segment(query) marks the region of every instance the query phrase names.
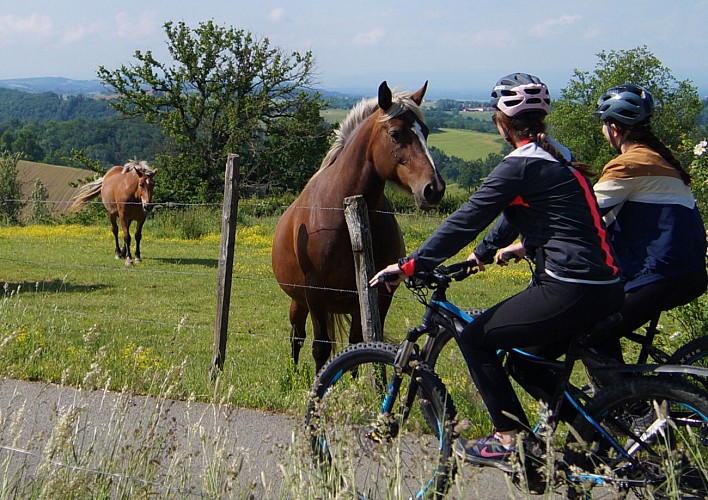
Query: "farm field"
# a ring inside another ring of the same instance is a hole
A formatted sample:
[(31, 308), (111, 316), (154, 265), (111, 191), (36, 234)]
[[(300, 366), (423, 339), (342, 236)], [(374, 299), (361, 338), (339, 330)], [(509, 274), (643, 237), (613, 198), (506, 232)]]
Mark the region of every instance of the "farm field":
[(48, 208), (53, 212), (64, 212), (77, 189), (69, 184), (86, 179), (92, 179), (97, 175), (93, 172), (88, 170), (20, 160), (17, 165), (18, 171), (18, 178), (22, 185), (22, 191), (25, 199), (30, 199), (35, 182), (38, 178), (48, 189), (48, 200), (52, 201)]
[[(40, 380), (90, 388), (128, 389), (141, 395), (159, 392), (165, 380), (177, 378), (170, 397), (203, 401), (226, 400), (239, 406), (279, 411), (291, 410), (303, 404), (314, 374), (310, 338), (303, 349), (300, 366), (295, 370), (290, 359), (288, 311), (289, 300), (274, 280), (270, 266), (270, 247), (275, 218), (253, 220), (238, 228), (226, 361), (218, 388), (208, 380), (213, 348), (217, 273), (220, 236), (215, 233), (193, 241), (157, 233), (154, 218), (146, 222), (142, 244), (143, 262), (129, 268), (113, 258), (112, 238), (107, 220), (93, 227), (74, 225), (10, 227), (0, 228), (0, 288), (4, 291), (0, 305), (0, 375), (27, 380)], [(460, 283), (452, 293), (461, 303), (484, 308), (526, 284), (529, 270), (519, 266), (505, 271), (493, 269)], [(407, 290), (399, 289), (386, 324), (386, 335), (392, 340), (400, 339), (409, 326), (419, 321), (422, 310)], [(419, 244), (441, 219), (429, 216), (401, 216), (409, 248)], [(461, 390), (469, 390), (467, 377), (463, 372), (450, 375), (448, 382), (459, 383)]]
[(470, 130), (452, 129), (441, 129), (440, 132), (430, 134), (428, 138), (428, 144), (439, 149), (449, 156), (455, 156), (467, 161), (475, 160), (484, 158), (491, 153), (500, 153), (503, 146), (503, 141), (499, 135), (483, 133)]

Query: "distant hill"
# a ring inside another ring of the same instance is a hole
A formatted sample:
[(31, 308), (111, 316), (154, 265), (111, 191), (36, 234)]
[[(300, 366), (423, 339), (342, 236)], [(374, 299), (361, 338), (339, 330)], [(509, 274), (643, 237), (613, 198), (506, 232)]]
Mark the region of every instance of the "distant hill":
[(23, 199), (29, 200), (32, 193), (35, 181), (39, 179), (47, 187), (48, 193), (49, 208), (52, 213), (66, 213), (71, 199), (78, 190), (69, 184), (84, 179), (94, 179), (98, 174), (89, 170), (19, 160), (18, 165), (18, 178), (22, 184)]
[(33, 93), (52, 92), (62, 95), (84, 95), (88, 96), (105, 95), (111, 94), (98, 80), (76, 80), (60, 77), (38, 77), (36, 78), (30, 78), (10, 79), (0, 80), (0, 87)]

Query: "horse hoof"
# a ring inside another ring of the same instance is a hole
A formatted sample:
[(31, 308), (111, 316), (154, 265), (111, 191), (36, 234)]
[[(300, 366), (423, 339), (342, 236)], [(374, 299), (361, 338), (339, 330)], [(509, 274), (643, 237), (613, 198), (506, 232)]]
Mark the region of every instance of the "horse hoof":
[(133, 265), (133, 261), (130, 259), (126, 259), (125, 264), (125, 266), (129, 267)]

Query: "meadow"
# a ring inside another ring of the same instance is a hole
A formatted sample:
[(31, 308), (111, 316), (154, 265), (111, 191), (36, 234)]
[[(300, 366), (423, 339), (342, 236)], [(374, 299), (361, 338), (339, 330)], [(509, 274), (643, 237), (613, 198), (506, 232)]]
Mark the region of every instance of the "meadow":
[[(213, 384), (209, 377), (213, 348), (219, 242), (217, 211), (203, 209), (200, 216), (210, 218), (212, 230), (197, 238), (185, 239), (178, 231), (171, 212), (158, 213), (147, 220), (143, 238), (143, 261), (131, 268), (114, 259), (109, 224), (105, 220), (92, 225), (45, 225), (0, 228), (0, 249), (2, 300), (0, 307), (0, 375), (27, 380), (39, 380), (92, 388), (129, 389), (136, 393), (151, 394), (155, 381), (178, 365), (184, 372), (171, 397), (208, 402), (226, 399), (235, 405), (283, 412), (302, 408), (314, 374), (309, 337), (297, 368), (291, 363), (288, 314), (289, 300), (271, 275), (270, 248), (276, 217), (247, 218), (238, 224), (226, 358), (219, 384)], [(531, 275), (524, 262), (504, 268), (492, 267), (452, 287), (450, 297), (463, 307), (485, 308), (526, 286)], [(409, 327), (418, 323), (423, 309), (403, 287), (396, 294), (385, 325), (385, 335), (393, 342), (401, 339)], [(398, 216), (409, 248), (419, 245), (440, 222), (442, 215), (416, 214)], [(473, 396), (466, 370), (457, 367), (444, 374), (445, 381), (456, 390)], [(457, 256), (460, 260), (468, 256), (471, 246)]]
[[(314, 375), (310, 338), (302, 351), (300, 365), (294, 366), (290, 357), (288, 313), (289, 300), (272, 277), (269, 252), (277, 217), (241, 217), (237, 228), (228, 340), (224, 368), (216, 382), (209, 379), (213, 349), (219, 242), (219, 212), (215, 209), (199, 208), (186, 214), (160, 211), (150, 216), (143, 233), (143, 261), (129, 268), (113, 257), (112, 238), (107, 220), (90, 225), (68, 224), (0, 227), (0, 290), (0, 377), (50, 382), (85, 389), (108, 389), (118, 393), (152, 395), (160, 400), (171, 399), (274, 411), (301, 419)], [(11, 474), (0, 473), (7, 490), (39, 495), (58, 481), (66, 481), (67, 498), (79, 498), (73, 492), (87, 483), (102, 484), (110, 497), (128, 498), (164, 490), (166, 479), (158, 476), (173, 469), (169, 456), (160, 464), (141, 448), (160, 449), (167, 436), (159, 433), (144, 436), (145, 445), (134, 451), (126, 435), (95, 436), (87, 443), (71, 443), (87, 439), (78, 430), (61, 430), (72, 423), (59, 419), (55, 433), (67, 433), (66, 461), (82, 464), (97, 460), (103, 469), (133, 470), (142, 483), (118, 484), (93, 473), (65, 471), (59, 480), (49, 473), (30, 478), (28, 486)], [(485, 308), (528, 285), (529, 271), (524, 263), (502, 268), (493, 266), (453, 286), (448, 296), (460, 306)], [(489, 420), (456, 348), (449, 345), (436, 366), (460, 413), (470, 422), (469, 436), (490, 432)], [(401, 339), (409, 327), (419, 324), (423, 308), (404, 287), (397, 291), (385, 327), (385, 336), (394, 343)], [(230, 452), (215, 433), (202, 435), (209, 447), (204, 459), (224, 469), (204, 471), (211, 484), (200, 495), (219, 499), (239, 470), (213, 459)], [(398, 215), (409, 249), (421, 244), (443, 217), (429, 214)], [(299, 478), (302, 457), (298, 454), (287, 466), (286, 483), (305, 488)], [(203, 225), (198, 237), (185, 238), (179, 224), (194, 225), (196, 218)], [(523, 399), (531, 416), (539, 414), (536, 404), (527, 397)], [(192, 476), (179, 470), (169, 481), (182, 482)], [(323, 498), (318, 489), (297, 497)], [(77, 449), (88, 446), (92, 454), (77, 454)], [(453, 260), (465, 258), (471, 248), (466, 248)], [(247, 498), (248, 494), (231, 485), (240, 496)], [(155, 483), (144, 485), (145, 477)]]
[(477, 132), (472, 130), (454, 129), (449, 129), (445, 128), (436, 133), (429, 134), (428, 143), (431, 146), (439, 149), (449, 156), (455, 156), (467, 161), (479, 159), (487, 157), (491, 153), (500, 153), (504, 144), (502, 139), (499, 135)]

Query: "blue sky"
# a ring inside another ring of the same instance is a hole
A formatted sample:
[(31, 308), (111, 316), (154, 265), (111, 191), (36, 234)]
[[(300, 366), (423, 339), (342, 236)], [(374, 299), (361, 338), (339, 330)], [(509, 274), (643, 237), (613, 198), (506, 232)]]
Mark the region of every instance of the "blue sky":
[(568, 84), (574, 70), (594, 71), (599, 51), (626, 50), (645, 45), (679, 80), (690, 79), (704, 97), (708, 95), (708, 1), (670, 0), (517, 1), (493, 2), (482, 0), (417, 1), (354, 0), (347, 2), (316, 0), (283, 0), (274, 2), (251, 0), (121, 0), (116, 2), (76, 0), (3, 0), (0, 12), (0, 79), (55, 76), (77, 79), (95, 79), (100, 64), (111, 70), (133, 61), (134, 50), (152, 50), (158, 60), (168, 61), (163, 22), (183, 20), (192, 27), (210, 19), (221, 25), (249, 31), (288, 52), (312, 50), (317, 60), (317, 79), (321, 88), (374, 95), (380, 81), (387, 80), (391, 86), (415, 90), (429, 79), (428, 97), (485, 98), (498, 77), (517, 70), (539, 75), (556, 95)]

